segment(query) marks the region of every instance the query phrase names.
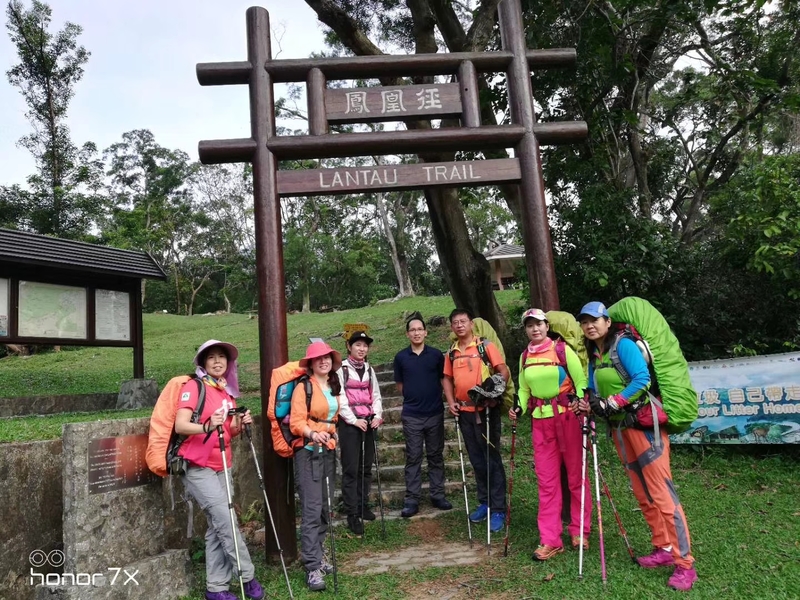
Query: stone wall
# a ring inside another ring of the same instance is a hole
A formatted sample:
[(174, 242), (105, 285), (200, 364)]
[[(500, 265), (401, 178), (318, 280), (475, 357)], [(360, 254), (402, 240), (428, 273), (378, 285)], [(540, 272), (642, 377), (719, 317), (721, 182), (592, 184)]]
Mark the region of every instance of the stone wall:
[(0, 417), (10, 417), (32, 415), (40, 415), (75, 412), (90, 412), (116, 409), (118, 398), (118, 393), (104, 393), (102, 394), (72, 395), (63, 395), (11, 398), (0, 398)]
[[(0, 457), (0, 483), (3, 500), (0, 504), (0, 541), (0, 575), (0, 599), (33, 600), (36, 586), (30, 584), (31, 572), (30, 553), (37, 549), (47, 554), (54, 550), (65, 551), (62, 515), (64, 511), (62, 476), (64, 469), (62, 439), (48, 441), (1, 445)], [(99, 560), (90, 546), (95, 534), (102, 538), (108, 535), (105, 525), (101, 530), (95, 530), (97, 515), (113, 513), (109, 524), (119, 526), (134, 518), (132, 514), (116, 519), (112, 516), (122, 512), (137, 513), (141, 518), (140, 505), (155, 507), (162, 516), (163, 532), (153, 549), (188, 549), (189, 543), (187, 537), (188, 509), (182, 498), (183, 489), (180, 481), (173, 478), (173, 495), (176, 505), (172, 511), (168, 478), (155, 485), (159, 494), (136, 491), (124, 501), (100, 494), (80, 511), (75, 507), (69, 507), (74, 522), (83, 532), (92, 534), (83, 539), (90, 544), (78, 554)], [(262, 510), (263, 499), (246, 436), (233, 441), (234, 464), (233, 475), (235, 502), (244, 512), (253, 507)], [(86, 439), (147, 432), (149, 418), (97, 422), (71, 425), (70, 439)], [(206, 525), (204, 513), (195, 506), (193, 522), (194, 536), (203, 538)], [(253, 430), (253, 440), (257, 455), (261, 463), (261, 417), (256, 415)], [(160, 554), (160, 563), (180, 561), (176, 554)], [(165, 585), (154, 570), (149, 583), (160, 586)], [(123, 588), (106, 589), (106, 599), (122, 593)], [(83, 461), (75, 457), (71, 469), (84, 470)], [(62, 591), (52, 590), (50, 598), (68, 597)], [(124, 560), (125, 553), (118, 549), (115, 560)], [(144, 526), (136, 535), (146, 536), (148, 528)], [(78, 516), (89, 507), (96, 513)], [(110, 563), (104, 554), (103, 569)], [(68, 572), (62, 566), (51, 571)]]
[(30, 565), (29, 558), (32, 552), (39, 550), (46, 554), (62, 549), (62, 465), (61, 461), (62, 441), (58, 440), (38, 442), (2, 444), (0, 455), (0, 487), (2, 494), (0, 509), (0, 574), (4, 574), (0, 584), (0, 598), (20, 599), (33, 597), (34, 588), (30, 583)]

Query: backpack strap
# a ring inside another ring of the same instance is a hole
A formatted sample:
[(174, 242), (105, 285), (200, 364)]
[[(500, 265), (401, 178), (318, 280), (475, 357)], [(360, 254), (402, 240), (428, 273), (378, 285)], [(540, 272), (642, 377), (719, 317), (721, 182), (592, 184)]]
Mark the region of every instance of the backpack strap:
[(206, 394), (205, 386), (200, 378), (194, 378), (198, 387), (198, 400), (195, 409), (192, 414), (191, 419), (191, 423), (198, 423), (203, 411)]
[(629, 339), (635, 342), (633, 335), (628, 330), (623, 330), (618, 333), (615, 336), (609, 351), (609, 356), (613, 366), (623, 381), (626, 386), (630, 383), (631, 377), (620, 360), (617, 348), (619, 341), (623, 338)]
[(567, 375), (569, 375), (567, 366), (566, 349), (566, 342), (562, 339), (564, 338), (560, 338), (555, 341), (555, 347), (554, 347), (557, 358), (559, 362), (559, 365), (567, 371)]
[(486, 351), (486, 347), (487, 339), (481, 337), (477, 346), (478, 353), (481, 359), (487, 367), (491, 370), (493, 370), (490, 360)]
[[(299, 378), (303, 383), (306, 396), (306, 403), (307, 413), (310, 413), (311, 408), (312, 396), (312, 385), (310, 379), (307, 375), (303, 375)], [(335, 424), (336, 420), (332, 420), (320, 419), (313, 416), (309, 414), (308, 418), (313, 421), (318, 423)]]

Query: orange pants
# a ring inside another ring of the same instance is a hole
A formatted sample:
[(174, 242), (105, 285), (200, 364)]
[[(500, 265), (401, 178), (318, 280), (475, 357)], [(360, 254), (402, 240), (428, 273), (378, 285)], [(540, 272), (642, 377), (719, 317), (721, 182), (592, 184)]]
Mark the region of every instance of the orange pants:
[(623, 428), (612, 430), (612, 436), (619, 455), (628, 472), (633, 491), (652, 534), (653, 547), (662, 548), (672, 547), (672, 554), (677, 565), (687, 569), (692, 568), (695, 559), (691, 556), (690, 537), (687, 521), (672, 480), (670, 464), (669, 438), (663, 428), (660, 433), (660, 445), (654, 445), (654, 432)]

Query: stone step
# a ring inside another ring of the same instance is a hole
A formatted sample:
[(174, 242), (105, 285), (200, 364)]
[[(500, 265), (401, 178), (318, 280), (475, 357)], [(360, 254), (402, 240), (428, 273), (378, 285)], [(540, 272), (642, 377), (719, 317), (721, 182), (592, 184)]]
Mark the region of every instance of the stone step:
[[(384, 485), (382, 480), (381, 488), (384, 505), (384, 509), (388, 508), (393, 509), (402, 508), (405, 495), (405, 483), (391, 483)], [(463, 507), (462, 483), (459, 475), (458, 480), (445, 480), (445, 493), (447, 497), (454, 505)], [(370, 495), (370, 503), (375, 507), (373, 510), (377, 515), (378, 499), (377, 481), (373, 481), (372, 489)], [(422, 504), (428, 504), (428, 497), (429, 483), (423, 478), (422, 491)], [(474, 496), (474, 486), (471, 486), (469, 478), (467, 478), (468, 489)]]
[[(382, 465), (380, 470), (382, 482), (400, 483), (404, 483), (404, 478), (405, 464)], [(460, 460), (454, 461), (445, 461), (445, 479), (450, 480), (461, 479)], [(465, 472), (467, 477), (471, 476), (472, 471), (470, 463), (465, 455)], [(423, 460), (422, 469), (422, 480), (425, 481), (428, 477), (427, 463)], [(373, 486), (377, 485), (375, 474), (373, 474)]]
[[(383, 443), (378, 446), (379, 457), (381, 464), (390, 465), (405, 465), (405, 442), (399, 442), (397, 443)], [(458, 444), (456, 439), (445, 440), (444, 451), (443, 453), (445, 461), (452, 460), (459, 460)], [(423, 465), (427, 464), (423, 450)], [(469, 460), (465, 451), (465, 461)]]

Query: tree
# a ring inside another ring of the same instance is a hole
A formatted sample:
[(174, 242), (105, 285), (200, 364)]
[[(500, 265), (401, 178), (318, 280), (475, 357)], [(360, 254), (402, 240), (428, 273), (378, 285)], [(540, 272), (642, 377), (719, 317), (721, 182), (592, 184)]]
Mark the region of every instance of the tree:
[(20, 0), (10, 0), (6, 10), (8, 35), (16, 48), (19, 60), (7, 73), (9, 83), (19, 89), (29, 109), (26, 115), (35, 131), (19, 140), (20, 145), (30, 151), (36, 162), (38, 172), (28, 179), (29, 191), (18, 187), (4, 188), (3, 193), (7, 201), (17, 206), (24, 226), (37, 232), (64, 237), (81, 237), (86, 235), (102, 209), (102, 199), (98, 193), (101, 186), (102, 166), (96, 155), (96, 147), (90, 142), (79, 148), (73, 144), (66, 121), (68, 108), (76, 85), (83, 76), (83, 68), (89, 57), (89, 52), (78, 43), (82, 27), (68, 22), (60, 32), (49, 32), (52, 12), (48, 4), (35, 0), (28, 10)]
[[(453, 4), (436, 0), (408, 0), (405, 5), (398, 1), (305, 0), (334, 34), (328, 38), (356, 55), (375, 55), (385, 53), (368, 36), (373, 35), (381, 42), (387, 42), (416, 53), (433, 53), (439, 50), (435, 29), (438, 24), (447, 48), (452, 51), (484, 50), (491, 36), (498, 0), (483, 0), (473, 14), (469, 28), (465, 29), (460, 19), (465, 17), (464, 10), (459, 16)], [(489, 266), (484, 256), (474, 248), (456, 188), (429, 188), (424, 191), (437, 250), (445, 279), (456, 304), (491, 321), (502, 337), (505, 332), (505, 319), (493, 294)], [(454, 161), (455, 153), (422, 153), (419, 158), (426, 162)], [(413, 121), (406, 125), (413, 129), (431, 129), (430, 121)], [(395, 85), (400, 82), (396, 79), (382, 78), (382, 85)], [(431, 82), (433, 78), (420, 78), (418, 83)], [(495, 117), (487, 111), (488, 118), (494, 121)]]
[[(114, 144), (104, 152), (108, 163), (110, 211), (101, 226), (103, 240), (117, 247), (137, 249), (150, 253), (165, 269), (173, 274), (172, 286), (175, 290), (175, 311), (182, 310), (178, 265), (182, 258), (183, 246), (197, 231), (198, 224), (196, 212), (193, 207), (189, 184), (197, 167), (191, 163), (187, 154), (179, 150), (169, 150), (157, 144), (152, 133), (147, 130), (134, 130), (123, 134), (122, 141)], [(142, 280), (143, 304), (146, 300), (146, 280)]]

